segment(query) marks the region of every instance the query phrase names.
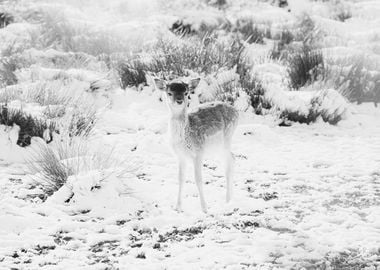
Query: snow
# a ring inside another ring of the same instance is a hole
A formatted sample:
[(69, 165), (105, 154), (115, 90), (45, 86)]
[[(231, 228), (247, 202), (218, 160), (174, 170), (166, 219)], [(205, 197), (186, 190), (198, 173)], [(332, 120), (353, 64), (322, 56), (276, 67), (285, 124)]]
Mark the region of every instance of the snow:
[[(15, 94), (7, 106), (21, 109), (41, 118), (46, 107), (27, 96), (42, 87), (50, 88), (73, 97), (81, 105), (94, 103), (99, 118), (92, 134), (85, 142), (86, 151), (78, 156), (62, 159), (62, 165), (77, 166), (77, 172), (57, 191), (45, 200), (40, 197), (44, 193), (34, 182), (40, 174), (31, 172), (28, 163), (33, 152), (44, 147), (55, 150), (64, 140), (64, 134), (56, 134), (52, 143), (46, 144), (42, 138), (32, 138), (31, 146), (23, 148), (16, 144), (20, 127), (0, 125), (0, 269), (296, 269), (342, 269), (344, 259), (354, 268), (374, 269), (379, 266), (380, 224), (380, 108), (371, 103), (351, 104), (335, 89), (313, 85), (300, 91), (287, 91), (287, 72), (284, 63), (267, 59), (268, 45), (251, 45), (248, 49), (250, 60), (255, 64), (251, 72), (262, 80), (266, 90), (265, 95), (277, 109), (309, 114), (311, 108), (324, 117), (335, 115), (343, 117), (335, 126), (320, 119), (310, 125), (295, 123), (288, 127), (279, 127), (275, 115), (254, 115), (247, 106), (247, 95), (241, 94), (235, 105), (240, 111), (240, 121), (233, 139), (232, 148), (236, 161), (233, 201), (225, 203), (224, 167), (218, 159), (206, 159), (202, 169), (208, 214), (202, 212), (191, 166), (187, 166), (182, 213), (174, 210), (177, 193), (177, 161), (170, 148), (167, 135), (168, 109), (151, 86), (146, 86), (140, 91), (118, 88), (102, 62), (95, 57), (89, 57), (85, 65), (57, 67), (52, 61), (74, 56), (74, 52), (63, 52), (51, 48), (27, 49), (23, 54), (33, 66), (17, 70), (18, 84), (5, 89)], [(293, 14), (261, 1), (236, 1), (224, 11), (204, 8), (200, 19), (195, 17), (197, 10), (184, 0), (162, 4), (157, 1), (142, 1), (137, 5), (132, 1), (95, 1), (93, 6), (84, 9), (79, 2), (66, 0), (59, 5), (70, 20), (81, 20), (96, 28), (103, 23), (118, 35), (129, 35), (132, 43), (145, 34), (147, 43), (162, 31), (169, 35), (164, 28), (170, 20), (179, 17), (175, 10), (186, 7), (180, 15), (199, 23), (214, 24), (230, 7), (232, 19), (245, 16), (276, 29), (282, 25), (292, 25), (302, 11), (312, 12), (321, 27), (329, 29), (325, 50), (337, 59), (364, 53), (375, 62), (379, 58), (371, 48), (369, 39), (378, 33), (378, 1), (348, 1), (354, 16), (345, 23), (332, 21), (330, 4), (319, 2), (289, 1)], [(22, 38), (25, 31), (35, 26), (22, 21), (0, 30), (1, 49), (16, 38)], [(235, 72), (224, 71), (215, 79), (203, 80), (197, 91), (206, 101), (214, 95), (211, 85), (235, 79)], [(40, 7), (55, 7), (51, 2), (36, 0), (21, 0), (20, 5)], [(364, 29), (367, 22), (372, 29)], [(170, 14), (162, 12), (167, 7)]]

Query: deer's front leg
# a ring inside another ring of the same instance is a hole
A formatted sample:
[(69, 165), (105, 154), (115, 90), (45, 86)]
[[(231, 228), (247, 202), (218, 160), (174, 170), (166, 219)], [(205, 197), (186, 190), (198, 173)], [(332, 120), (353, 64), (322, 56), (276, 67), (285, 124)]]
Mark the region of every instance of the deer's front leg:
[(202, 167), (202, 158), (199, 156), (198, 156), (194, 158), (194, 168), (195, 174), (194, 172), (195, 177), (195, 181), (197, 186), (200, 198), (201, 205), (203, 212), (207, 213), (207, 208), (206, 203), (204, 197), (202, 182), (202, 171), (201, 173)]
[(235, 160), (233, 155), (228, 149), (225, 153), (225, 158), (226, 184), (226, 202), (227, 202), (231, 201), (233, 189), (232, 191), (233, 185), (233, 176), (234, 164)]
[(180, 159), (179, 162), (178, 167), (179, 165), (178, 174), (178, 179), (179, 185), (178, 190), (178, 194), (176, 208), (177, 211), (182, 211), (182, 196), (183, 186), (185, 178), (186, 163), (185, 162), (183, 159)]

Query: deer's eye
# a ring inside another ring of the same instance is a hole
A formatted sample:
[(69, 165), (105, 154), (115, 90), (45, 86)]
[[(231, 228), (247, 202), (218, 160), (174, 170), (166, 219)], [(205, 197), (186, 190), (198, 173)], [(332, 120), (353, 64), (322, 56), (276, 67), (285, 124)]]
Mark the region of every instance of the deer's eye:
[(166, 93), (170, 96), (174, 95), (170, 92)]
[(194, 94), (195, 94), (195, 91), (192, 91), (189, 93)]

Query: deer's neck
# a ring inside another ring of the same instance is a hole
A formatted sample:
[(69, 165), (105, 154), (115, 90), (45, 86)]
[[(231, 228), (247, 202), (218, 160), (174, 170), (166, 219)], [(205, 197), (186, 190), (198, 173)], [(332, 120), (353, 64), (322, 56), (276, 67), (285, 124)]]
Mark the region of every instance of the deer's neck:
[(187, 122), (187, 115), (185, 110), (183, 113), (172, 115), (169, 121), (169, 126), (171, 135), (174, 140), (180, 140), (184, 137), (185, 129)]

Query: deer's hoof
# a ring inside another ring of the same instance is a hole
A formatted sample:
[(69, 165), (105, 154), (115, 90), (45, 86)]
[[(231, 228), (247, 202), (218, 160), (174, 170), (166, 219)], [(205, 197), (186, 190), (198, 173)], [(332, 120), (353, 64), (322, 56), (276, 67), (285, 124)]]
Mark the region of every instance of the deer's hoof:
[(183, 212), (182, 207), (179, 205), (178, 205), (175, 207), (175, 211), (179, 213)]

